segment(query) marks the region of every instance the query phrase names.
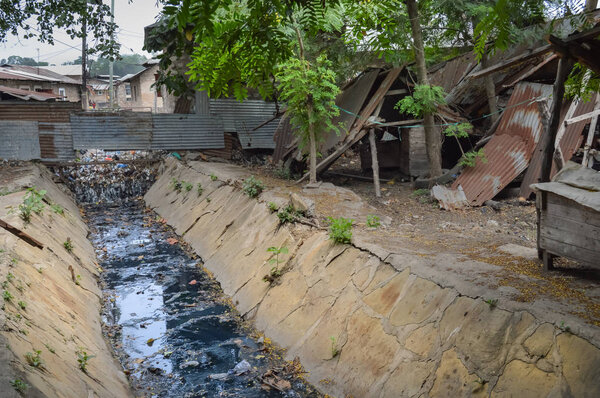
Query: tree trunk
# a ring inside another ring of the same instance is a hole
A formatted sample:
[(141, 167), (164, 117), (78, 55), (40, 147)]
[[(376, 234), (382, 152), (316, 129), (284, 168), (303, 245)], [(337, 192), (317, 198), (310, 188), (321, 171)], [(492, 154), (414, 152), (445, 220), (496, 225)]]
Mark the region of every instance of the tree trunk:
[(372, 167), (373, 177), (374, 183), (375, 195), (377, 198), (381, 197), (380, 183), (379, 174), (379, 168), (377, 150), (374, 129), (370, 129), (369, 134), (369, 140), (371, 153)]
[[(420, 85), (429, 85), (426, 66), (421, 26), (419, 20), (417, 4), (415, 0), (406, 0), (408, 15), (410, 19), (413, 37), (413, 44), (417, 69), (417, 74)], [(429, 173), (431, 178), (439, 177), (442, 173), (441, 164), (441, 135), (436, 130), (434, 126), (434, 118), (432, 113), (424, 113), (423, 115), (426, 145), (429, 164)]]
[[(491, 118), (492, 125), (496, 122), (499, 117), (498, 110), (495, 88), (495, 85), (493, 79), (493, 74), (489, 74), (484, 77), (484, 82), (488, 103), (489, 111)], [(484, 69), (489, 66), (487, 54), (484, 52), (481, 59), (482, 68)]]
[[(309, 147), (310, 145), (309, 159), (310, 163), (309, 168), (309, 183), (314, 185), (317, 181), (317, 173), (316, 168), (317, 170), (316, 163), (317, 165), (316, 157), (317, 159), (316, 139), (314, 129), (314, 124), (311, 122), (309, 122)], [(308, 109), (308, 117), (310, 121), (312, 114), (312, 103)]]

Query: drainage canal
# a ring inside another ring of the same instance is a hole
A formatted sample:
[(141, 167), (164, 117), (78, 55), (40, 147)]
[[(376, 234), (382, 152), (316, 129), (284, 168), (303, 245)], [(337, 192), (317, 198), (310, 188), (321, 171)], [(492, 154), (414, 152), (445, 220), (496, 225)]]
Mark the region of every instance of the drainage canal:
[[(138, 396), (181, 397), (316, 397), (320, 396), (311, 386), (302, 380), (302, 370), (299, 362), (284, 362), (279, 351), (272, 347), (268, 339), (259, 336), (241, 319), (220, 289), (219, 284), (202, 269), (200, 261), (181, 244), (175, 234), (156, 214), (145, 208), (141, 200), (130, 198), (111, 203), (102, 202), (107, 191), (112, 201), (116, 191), (101, 184), (78, 184), (76, 179), (72, 183), (79, 199), (90, 198), (95, 204), (82, 204), (91, 232), (91, 237), (103, 270), (102, 281), (105, 298), (103, 318), (106, 334), (111, 342)], [(125, 193), (130, 189), (126, 187), (117, 191)]]

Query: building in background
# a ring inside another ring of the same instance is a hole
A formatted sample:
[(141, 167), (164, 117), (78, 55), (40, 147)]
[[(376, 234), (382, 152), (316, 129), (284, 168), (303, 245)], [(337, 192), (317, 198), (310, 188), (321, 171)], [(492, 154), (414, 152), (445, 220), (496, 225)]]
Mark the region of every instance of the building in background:
[(32, 66), (4, 64), (0, 66), (0, 85), (10, 88), (41, 93), (53, 94), (61, 97), (63, 101), (76, 102), (80, 102), (81, 98), (81, 86), (80, 82), (70, 77), (53, 72), (42, 67)]

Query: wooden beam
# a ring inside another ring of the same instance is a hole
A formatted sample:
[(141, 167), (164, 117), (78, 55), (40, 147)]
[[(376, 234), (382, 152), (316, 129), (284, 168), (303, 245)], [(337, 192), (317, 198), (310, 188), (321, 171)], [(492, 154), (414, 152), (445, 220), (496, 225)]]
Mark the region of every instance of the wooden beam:
[(406, 89), (398, 89), (396, 90), (390, 90), (384, 95), (386, 96), (399, 95), (404, 94), (408, 94), (408, 90)]
[(553, 100), (551, 112), (551, 117), (548, 129), (543, 136), (542, 149), (541, 182), (546, 182), (550, 180), (553, 156), (556, 138), (560, 122), (560, 112), (563, 104), (563, 100), (565, 89), (564, 83), (572, 68), (573, 60), (569, 58), (561, 58), (559, 62), (553, 93)]
[(411, 125), (412, 125), (424, 122), (421, 118), (417, 120), (407, 120), (399, 121), (384, 123), (379, 123), (375, 124), (375, 123), (365, 125), (365, 128), (376, 127), (374, 128), (381, 127), (390, 127), (394, 126)]
[(587, 48), (584, 47), (581, 42), (575, 41), (574, 36), (564, 40), (551, 35), (548, 39), (552, 46), (553, 50), (565, 57), (570, 57), (576, 59), (579, 63), (583, 64), (596, 73), (600, 75), (600, 62), (597, 55), (592, 51), (591, 47)]
[(21, 230), (13, 226), (2, 220), (0, 220), (0, 227), (11, 233), (31, 245), (40, 249), (44, 249), (44, 245), (40, 242)]
[(552, 46), (548, 44), (533, 50), (530, 52), (525, 54), (521, 54), (500, 63), (473, 73), (467, 78), (472, 79), (476, 79), (498, 71), (502, 70), (511, 66), (516, 65), (532, 58), (537, 57), (546, 53), (552, 51)]
[[(327, 169), (337, 158), (353, 145), (365, 136), (368, 130), (363, 129), (369, 117), (374, 113), (376, 109), (383, 100), (385, 95), (404, 67), (398, 67), (390, 70), (375, 93), (371, 98), (355, 122), (342, 145), (331, 154), (320, 162), (316, 167), (318, 174)], [(296, 182), (301, 182), (307, 178), (309, 174), (307, 173)]]
[[(588, 167), (588, 158), (590, 149), (592, 145), (597, 123), (598, 118), (597, 116), (592, 118), (588, 132), (588, 133), (584, 147), (584, 152), (582, 162), (583, 167)], [(595, 110), (600, 110), (600, 95), (596, 93), (595, 106)]]
[(600, 115), (600, 109), (596, 109), (591, 112), (575, 117), (565, 120), (564, 124), (566, 126), (585, 120), (594, 118), (596, 116)]

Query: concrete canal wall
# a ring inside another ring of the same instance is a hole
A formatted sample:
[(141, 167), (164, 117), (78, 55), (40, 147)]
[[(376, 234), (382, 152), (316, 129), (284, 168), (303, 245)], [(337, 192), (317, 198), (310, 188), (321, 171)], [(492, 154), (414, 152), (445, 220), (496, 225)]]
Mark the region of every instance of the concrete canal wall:
[[(552, 313), (545, 317), (529, 312), (525, 303), (507, 309), (487, 305), (481, 297), (469, 296), (463, 288), (432, 277), (426, 278), (416, 272), (422, 259), (415, 255), (396, 256), (392, 262), (373, 248), (334, 244), (325, 231), (298, 224), (280, 227), (278, 218), (267, 209), (266, 202), (279, 199), (271, 192), (265, 192), (257, 199), (251, 199), (242, 192), (240, 181), (248, 172), (230, 165), (192, 162), (187, 165), (170, 158), (165, 164), (161, 176), (145, 197), (146, 203), (162, 216), (197, 252), (242, 313), (269, 337), (286, 349), (289, 359), (298, 356), (309, 373), (308, 379), (326, 393), (339, 397), (458, 397), (462, 396), (525, 397), (563, 396), (600, 397), (600, 352), (597, 339), (579, 336), (551, 322)], [(290, 249), (282, 264), (283, 274), (272, 286), (262, 280), (271, 268), (269, 247), (283, 245)], [(178, 193), (172, 188), (172, 178), (194, 184), (193, 190)], [(199, 196), (196, 189), (199, 182), (204, 191)], [(597, 328), (591, 327), (591, 335), (597, 334)], [(215, 182), (210, 177), (211, 173), (219, 177)]]
[[(97, 282), (99, 272), (93, 247), (87, 238), (88, 230), (72, 198), (53, 183), (51, 174), (45, 168), (30, 164), (22, 167), (12, 168), (4, 167), (0, 172), (0, 185), (4, 194), (0, 197), (0, 218), (23, 231), (43, 244), (43, 250), (35, 247), (0, 227), (0, 275), (3, 310), (0, 311), (0, 397), (21, 397), (15, 388), (15, 381), (21, 381), (29, 386), (23, 395), (29, 397), (127, 397), (132, 395), (126, 377), (102, 335), (100, 318), (101, 292)], [(47, 203), (41, 216), (33, 213), (29, 224), (25, 224), (18, 214), (18, 207), (23, 201), (27, 187), (47, 190), (46, 200), (64, 208), (64, 215), (53, 212)], [(83, 372), (78, 361), (78, 353), (96, 357), (87, 360), (87, 372)], [(72, 240), (73, 252), (68, 252), (63, 245), (67, 238)], [(42, 362), (39, 366), (31, 366), (37, 363), (36, 349)], [(26, 357), (31, 352), (29, 363)]]

